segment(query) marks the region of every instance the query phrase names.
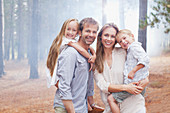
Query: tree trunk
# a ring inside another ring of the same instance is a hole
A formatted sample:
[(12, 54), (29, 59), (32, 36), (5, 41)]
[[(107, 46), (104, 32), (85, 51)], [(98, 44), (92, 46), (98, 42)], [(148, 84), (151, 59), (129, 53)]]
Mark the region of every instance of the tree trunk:
[[(146, 20), (147, 12), (147, 0), (139, 0), (139, 22), (140, 24), (140, 20), (145, 21)], [(146, 52), (147, 40), (147, 27), (143, 28), (140, 28), (139, 26), (138, 35), (138, 41), (142, 43), (142, 46)]]
[[(31, 50), (30, 51), (31, 44), (30, 46), (31, 42), (31, 38), (30, 40), (32, 30), (31, 32), (31, 29), (32, 25), (31, 27), (32, 20), (30, 19), (28, 19), (28, 23), (27, 24), (31, 26), (28, 26), (28, 30), (27, 33), (28, 31), (27, 42), (27, 52), (28, 64), (30, 64), (30, 60)], [(28, 8), (27, 16), (28, 18), (32, 16), (32, 0), (27, 0)]]
[(17, 5), (18, 3), (17, 13), (18, 17), (17, 22), (17, 35), (18, 41), (17, 39), (18, 43), (18, 55), (17, 60), (20, 60), (24, 58), (24, 45), (23, 47), (24, 42), (23, 41), (24, 39), (22, 30), (24, 26), (24, 23), (22, 21), (22, 14), (21, 16), (22, 12), (22, 8), (23, 10), (22, 5), (22, 1), (20, 0), (18, 0), (18, 1)]
[(10, 0), (10, 2), (8, 1), (4, 1), (4, 8), (5, 6), (4, 13), (5, 13), (4, 18), (4, 24), (5, 22), (4, 27), (4, 31), (5, 29), (4, 36), (4, 58), (5, 60), (9, 60), (10, 58), (10, 53), (11, 41), (13, 33), (13, 27), (14, 29), (13, 24), (13, 15), (14, 7), (13, 0)]
[(4, 71), (3, 58), (3, 53), (2, 42), (3, 44), (2, 39), (3, 28), (2, 21), (2, 0), (0, 0), (0, 77), (2, 77)]
[(33, 5), (32, 12), (33, 10), (32, 15), (32, 34), (30, 38), (31, 38), (30, 51), (31, 49), (30, 53), (31, 51), (30, 60), (30, 79), (34, 79), (39, 78), (38, 73), (38, 0), (33, 0), (33, 4), (31, 5)]
[(5, 60), (9, 60), (10, 46), (10, 29), (12, 28), (5, 28), (4, 37), (4, 58)]
[(11, 0), (11, 16), (10, 14), (11, 18), (11, 21), (10, 19), (11, 24), (10, 33), (10, 40), (9, 38), (11, 47), (12, 60), (16, 59), (13, 57), (15, 57), (14, 54), (14, 15), (13, 17), (14, 13), (14, 9), (15, 11), (14, 4), (15, 4), (14, 0)]
[(125, 26), (124, 19), (125, 21), (124, 14), (124, 2), (125, 4), (124, 0), (120, 0), (119, 3), (119, 10), (120, 24), (120, 29), (124, 29), (125, 27)]
[(103, 27), (106, 23), (106, 15), (104, 11), (105, 9), (106, 4), (106, 0), (102, 0), (102, 25)]

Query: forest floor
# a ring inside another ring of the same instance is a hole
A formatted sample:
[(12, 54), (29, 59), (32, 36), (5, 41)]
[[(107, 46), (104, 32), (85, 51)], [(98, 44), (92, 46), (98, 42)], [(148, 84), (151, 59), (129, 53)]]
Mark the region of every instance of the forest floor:
[[(45, 68), (44, 63), (39, 63), (39, 79), (29, 79), (29, 67), (27, 63), (28, 62), (24, 60), (19, 62), (15, 61), (5, 61), (5, 69), (6, 75), (5, 75), (1, 78), (0, 79), (0, 113), (52, 113), (54, 112), (53, 105), (53, 101), (56, 88), (52, 87), (48, 89), (46, 86), (46, 81)], [(147, 88), (145, 96), (147, 113), (170, 113), (170, 52), (169, 54), (165, 54), (158, 57), (151, 57), (150, 70), (150, 82)], [(104, 107), (104, 106), (100, 98), (100, 95), (99, 90), (95, 85), (95, 93), (94, 98), (96, 103), (99, 105)]]

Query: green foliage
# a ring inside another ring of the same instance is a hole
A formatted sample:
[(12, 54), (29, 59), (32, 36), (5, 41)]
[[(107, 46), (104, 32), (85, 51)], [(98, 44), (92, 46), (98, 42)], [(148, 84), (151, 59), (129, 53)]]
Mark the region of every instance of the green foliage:
[(163, 32), (168, 33), (170, 32), (170, 0), (154, 0), (154, 1), (156, 5), (152, 7), (152, 11), (153, 10), (150, 14), (145, 21), (141, 21), (140, 23), (140, 27), (143, 28), (147, 26), (155, 27), (159, 28), (160, 24), (163, 24), (165, 29), (165, 31)]

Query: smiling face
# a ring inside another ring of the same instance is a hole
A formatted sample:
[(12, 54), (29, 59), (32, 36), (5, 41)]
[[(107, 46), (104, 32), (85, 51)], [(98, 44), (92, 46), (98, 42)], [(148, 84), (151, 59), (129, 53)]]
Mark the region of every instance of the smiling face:
[(85, 24), (83, 30), (81, 31), (79, 31), (79, 35), (81, 38), (81, 40), (85, 43), (83, 44), (91, 45), (94, 41), (96, 39), (97, 35), (98, 26), (97, 25), (89, 24)]
[(130, 31), (129, 33), (120, 31), (118, 34), (116, 40), (117, 38), (117, 41), (123, 49), (128, 49), (129, 45), (133, 43), (134, 42), (134, 38), (133, 33), (132, 35)]
[(67, 26), (65, 30), (65, 34), (64, 34), (66, 38), (73, 39), (75, 38), (78, 32), (78, 23), (75, 21), (71, 21), (71, 22), (67, 24)]
[(109, 48), (107, 49), (111, 48), (112, 49), (115, 44), (116, 38), (115, 40), (116, 34), (117, 31), (112, 27), (107, 27), (109, 28), (106, 28), (103, 32), (101, 37), (102, 43), (104, 47), (105, 48)]

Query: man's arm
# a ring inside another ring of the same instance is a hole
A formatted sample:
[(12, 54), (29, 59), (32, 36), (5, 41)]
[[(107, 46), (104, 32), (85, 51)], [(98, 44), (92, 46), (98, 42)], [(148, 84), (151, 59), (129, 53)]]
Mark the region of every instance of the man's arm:
[(58, 89), (60, 98), (62, 101), (64, 105), (67, 112), (69, 113), (73, 113), (75, 112), (72, 100), (71, 85), (72, 79), (73, 79), (75, 64), (77, 58), (75, 54), (74, 55), (74, 51), (70, 51), (70, 49), (66, 49), (65, 51), (61, 53), (58, 59), (58, 63), (57, 61), (58, 66), (57, 71), (57, 75), (59, 78)]
[(63, 103), (67, 112), (68, 113), (75, 113), (75, 112), (72, 100), (62, 100)]

